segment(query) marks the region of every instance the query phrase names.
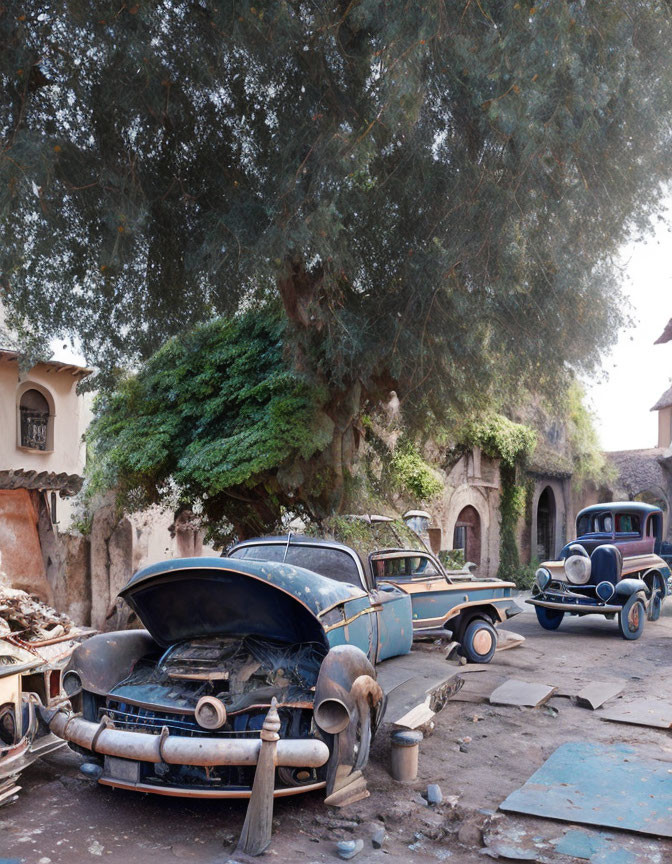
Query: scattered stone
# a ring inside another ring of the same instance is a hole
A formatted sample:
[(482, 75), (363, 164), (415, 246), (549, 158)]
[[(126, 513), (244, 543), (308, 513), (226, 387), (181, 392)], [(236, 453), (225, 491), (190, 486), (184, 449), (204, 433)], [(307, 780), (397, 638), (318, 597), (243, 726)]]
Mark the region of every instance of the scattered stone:
[(92, 855), (98, 856), (102, 856), (104, 850), (104, 846), (100, 844), (97, 840), (93, 840), (93, 841), (88, 848), (88, 852)]
[(352, 858), (360, 852), (363, 848), (364, 843), (361, 838), (356, 840), (340, 841), (337, 845), (337, 854), (341, 859), (348, 860)]
[(437, 805), (442, 803), (443, 797), (440, 786), (437, 784), (429, 784), (427, 788), (427, 800), (428, 804), (433, 805)]
[(424, 835), (420, 832), (416, 832), (413, 836), (413, 841), (408, 847), (410, 851), (418, 851), (422, 850), (423, 846)]
[(483, 847), (483, 841), (482, 830), (479, 825), (473, 822), (467, 821), (462, 824), (458, 830), (457, 835), (457, 839), (462, 845), (470, 847)]
[(469, 751), (469, 746), (465, 744), (460, 744), (459, 749), (460, 752), (464, 753), (468, 753)]
[(371, 839), (373, 848), (378, 849), (382, 848), (383, 844), (387, 837), (387, 835), (384, 827), (380, 826), (382, 827), (376, 829), (373, 834)]
[(418, 793), (418, 794), (414, 795), (413, 800), (415, 803), (420, 805), (421, 806), (426, 807), (428, 806), (428, 802), (422, 795)]

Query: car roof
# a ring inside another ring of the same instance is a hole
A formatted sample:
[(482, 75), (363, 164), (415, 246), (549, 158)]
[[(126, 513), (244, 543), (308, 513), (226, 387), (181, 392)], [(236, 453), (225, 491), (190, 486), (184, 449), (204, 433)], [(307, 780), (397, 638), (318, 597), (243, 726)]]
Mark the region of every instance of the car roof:
[(607, 502), (600, 504), (596, 504), (585, 508), (578, 513), (577, 519), (584, 515), (606, 511), (616, 513), (638, 513), (640, 514), (663, 513), (659, 507), (641, 502), (624, 501), (618, 502)]
[[(306, 535), (291, 534), (289, 538), (289, 545), (303, 545), (326, 546), (345, 551), (351, 554), (353, 550), (352, 547), (334, 540), (313, 537)], [(245, 546), (271, 543), (276, 544), (287, 544), (288, 540), (288, 535), (279, 535), (261, 536), (244, 540), (237, 543), (229, 550), (229, 552)]]

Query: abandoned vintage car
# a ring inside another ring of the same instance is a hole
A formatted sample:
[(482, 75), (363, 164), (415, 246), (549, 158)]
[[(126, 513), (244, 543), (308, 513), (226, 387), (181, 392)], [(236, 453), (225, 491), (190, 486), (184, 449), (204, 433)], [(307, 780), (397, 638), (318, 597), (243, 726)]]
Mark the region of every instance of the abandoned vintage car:
[(653, 622), (659, 618), (664, 600), (670, 590), (670, 569), (659, 554), (662, 542), (663, 512), (655, 506), (636, 502), (617, 502), (594, 505), (586, 508), (576, 516), (577, 537), (560, 551), (560, 560), (544, 563), (537, 571), (531, 599), (525, 601), (534, 605), (539, 623), (547, 630), (557, 630), (565, 614), (576, 615), (600, 614), (610, 618), (618, 617), (620, 631), (624, 638), (632, 640), (641, 637), (646, 617)]
[(78, 627), (69, 619), (23, 591), (9, 587), (0, 578), (0, 805), (13, 801), (21, 788), (18, 784), (20, 772), (41, 757), (65, 746), (63, 741), (49, 730), (47, 723), (48, 713), (68, 699), (62, 689), (62, 672), (75, 646), (92, 632)]
[[(275, 747), (268, 786), (271, 798), (324, 788), (332, 803), (347, 793), (351, 801), (362, 784), (360, 770), (366, 764), (372, 737), (382, 717), (385, 702), (372, 664), (380, 657), (409, 652), (412, 641), (409, 598), (399, 590), (389, 606), (399, 608), (395, 616), (385, 618), (362, 589), (289, 564), (193, 557), (152, 565), (137, 572), (121, 593), (147, 628), (96, 635), (75, 651), (63, 681), (73, 709), (56, 711), (49, 725), (56, 734), (100, 761), (100, 784), (169, 795), (254, 798), (263, 743)], [(254, 843), (243, 847), (251, 853)]]
[[(447, 573), (439, 561), (424, 545), (420, 537), (403, 523), (384, 517), (351, 517), (350, 523), (343, 519), (331, 526), (334, 535), (345, 534), (350, 542), (296, 535), (254, 538), (237, 544), (228, 552), (231, 558), (249, 561), (279, 561), (300, 566), (368, 592), (385, 633), (397, 633), (400, 623), (399, 591), (409, 597), (412, 605), (412, 626), (414, 634), (449, 631), (455, 641), (460, 643), (462, 653), (473, 662), (489, 662), (497, 647), (496, 624), (504, 621), (521, 611), (511, 596), (514, 583), (493, 579), (482, 580), (471, 575), (468, 570)], [(393, 636), (385, 635), (383, 640), (388, 643)], [(392, 655), (382, 653), (378, 661)]]

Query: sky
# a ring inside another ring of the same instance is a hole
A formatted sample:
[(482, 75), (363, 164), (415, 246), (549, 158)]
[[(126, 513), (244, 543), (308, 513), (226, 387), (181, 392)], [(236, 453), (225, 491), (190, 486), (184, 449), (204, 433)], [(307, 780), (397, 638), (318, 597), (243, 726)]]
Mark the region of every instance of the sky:
[(650, 240), (630, 246), (623, 251), (624, 276), (623, 289), (632, 306), (631, 313), (635, 326), (621, 333), (612, 354), (604, 359), (603, 371), (608, 377), (605, 382), (600, 376), (585, 382), (589, 406), (593, 409), (597, 428), (603, 448), (608, 451), (657, 447), (657, 413), (650, 410), (672, 382), (672, 342), (661, 345), (653, 345), (672, 315), (672, 216), (666, 223), (662, 223)]

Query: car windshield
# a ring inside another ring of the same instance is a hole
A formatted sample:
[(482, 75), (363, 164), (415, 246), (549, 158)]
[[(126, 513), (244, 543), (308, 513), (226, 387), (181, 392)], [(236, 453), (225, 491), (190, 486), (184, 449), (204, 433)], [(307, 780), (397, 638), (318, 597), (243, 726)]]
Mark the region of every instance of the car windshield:
[(422, 555), (410, 555), (397, 556), (374, 559), (374, 570), (377, 581), (386, 580), (436, 577), (442, 575), (434, 563), (429, 557)]
[(260, 561), (270, 561), (283, 562), (307, 569), (334, 580), (362, 587), (359, 571), (353, 557), (342, 550), (323, 546), (299, 545), (290, 544), (288, 548), (286, 543), (255, 544), (241, 547), (230, 554), (232, 558)]

